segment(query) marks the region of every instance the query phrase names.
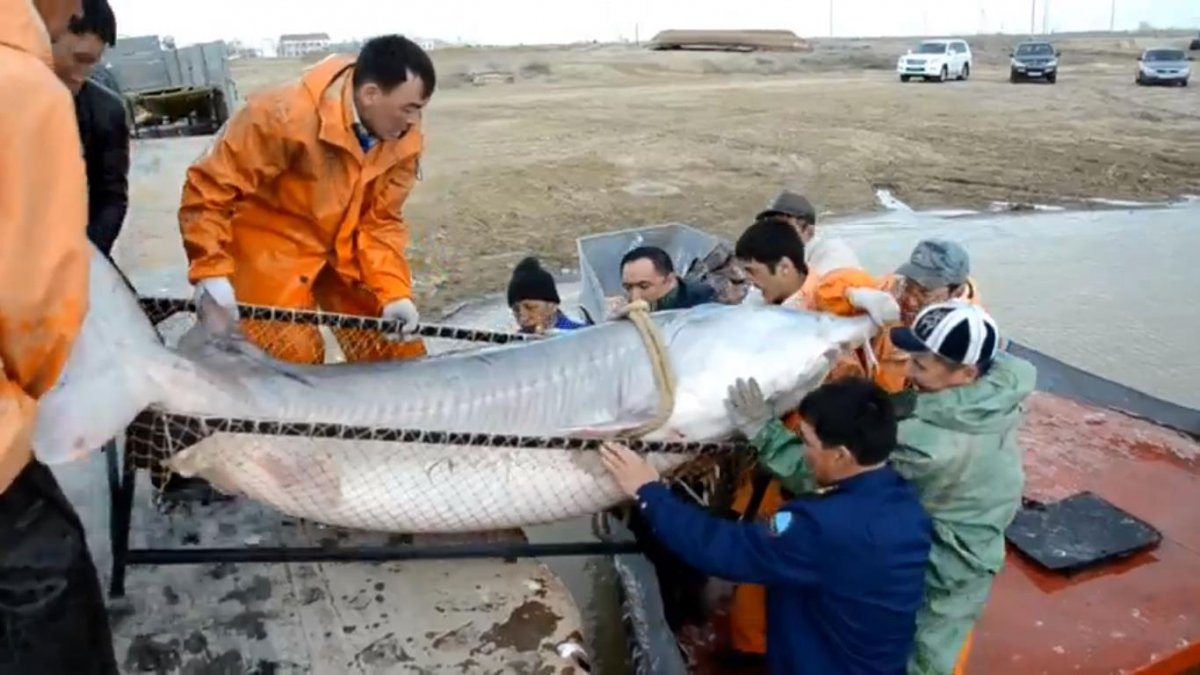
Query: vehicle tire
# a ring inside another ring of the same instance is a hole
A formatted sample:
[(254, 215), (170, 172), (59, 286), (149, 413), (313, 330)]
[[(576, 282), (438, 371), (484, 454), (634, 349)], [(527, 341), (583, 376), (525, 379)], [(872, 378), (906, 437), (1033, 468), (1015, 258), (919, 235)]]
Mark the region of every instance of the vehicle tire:
[(948, 66), (944, 65), (943, 66), (938, 77), (938, 81), (943, 83), (947, 81), (949, 76), (948, 70)]
[(1046, 81), (1050, 84), (1055, 84), (1057, 80), (1057, 73), (1052, 73), (1046, 76)]
[(1181, 81), (1180, 86), (1183, 87), (1188, 87), (1189, 85), (1189, 79), (1185, 79)]
[(1010, 70), (1010, 79), (1009, 77), (1011, 83), (1016, 83), (1020, 80), (1018, 73), (1014, 70)]
[(965, 81), (969, 79), (970, 73), (970, 64), (964, 64), (961, 71), (959, 78), (960, 81)]
[(906, 83), (910, 81), (910, 76), (906, 75), (900, 75), (899, 78), (901, 82)]

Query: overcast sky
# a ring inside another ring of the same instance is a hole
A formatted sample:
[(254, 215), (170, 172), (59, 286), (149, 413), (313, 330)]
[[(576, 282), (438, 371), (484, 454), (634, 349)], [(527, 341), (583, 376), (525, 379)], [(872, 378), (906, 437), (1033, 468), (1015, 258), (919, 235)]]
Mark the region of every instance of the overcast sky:
[[(392, 0), (207, 0), (184, 2), (157, 0), (110, 0), (117, 14), (119, 33), (127, 36), (151, 34), (174, 37), (180, 46), (191, 42), (238, 38), (255, 47), (286, 32), (326, 32), (338, 39), (393, 32), (422, 37), (492, 44), (555, 43), (591, 40), (606, 41), (635, 38), (635, 29), (644, 41), (663, 28), (765, 28), (790, 29), (802, 36), (827, 36), (830, 32), (830, 0), (429, 0), (425, 2), (399, 2)], [(1032, 10), (1039, 31), (1045, 21), (1051, 31), (1102, 30), (1109, 29), (1113, 0), (836, 0), (833, 4), (833, 33), (838, 36), (965, 34), (980, 32), (1028, 32)], [(1137, 28), (1142, 21), (1157, 27), (1200, 27), (1200, 0), (1115, 0), (1115, 23), (1118, 30)]]

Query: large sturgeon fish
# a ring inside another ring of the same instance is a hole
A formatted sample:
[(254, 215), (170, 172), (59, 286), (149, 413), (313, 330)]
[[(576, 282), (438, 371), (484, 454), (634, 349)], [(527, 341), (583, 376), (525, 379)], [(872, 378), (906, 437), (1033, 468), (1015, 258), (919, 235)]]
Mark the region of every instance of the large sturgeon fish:
[[(214, 303), (202, 302), (198, 322), (174, 350), (167, 347), (148, 320), (125, 278), (97, 251), (90, 272), (90, 308), (61, 380), (41, 401), (34, 449), (45, 463), (74, 459), (119, 435), (143, 409), (152, 408), (190, 416), (442, 431), (536, 435), (615, 434), (655, 418), (659, 399), (646, 346), (631, 321), (612, 322), (544, 340), (451, 353), (407, 362), (298, 366), (276, 361), (245, 340), (234, 320)], [(202, 476), (226, 491), (245, 494), (295, 516), (346, 527), (395, 532), (452, 532), (510, 528), (591, 513), (617, 504), (623, 497), (591, 451), (455, 446), (331, 438), (217, 433), (174, 455), (169, 465), (181, 474)], [(724, 440), (735, 433), (724, 404), (728, 386), (738, 377), (755, 377), (778, 413), (793, 407), (826, 376), (840, 347), (863, 345), (876, 331), (867, 317), (849, 319), (776, 307), (713, 305), (652, 315), (664, 342), (675, 381), (674, 406), (665, 424), (646, 439)], [(654, 452), (649, 458), (661, 470), (670, 470), (688, 457)]]

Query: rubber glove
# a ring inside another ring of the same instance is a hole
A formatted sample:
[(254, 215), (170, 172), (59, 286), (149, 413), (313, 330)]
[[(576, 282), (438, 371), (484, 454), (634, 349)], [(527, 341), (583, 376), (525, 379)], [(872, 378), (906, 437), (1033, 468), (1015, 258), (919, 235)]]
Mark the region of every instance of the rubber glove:
[(201, 280), (195, 287), (193, 302), (198, 308), (202, 297), (206, 293), (219, 305), (229, 311), (235, 318), (239, 316), (239, 312), (233, 286), (227, 277), (212, 277)]
[(899, 321), (900, 317), (900, 307), (892, 294), (882, 290), (867, 288), (852, 288), (847, 291), (846, 298), (853, 306), (867, 313), (875, 324), (881, 327)]
[(771, 408), (766, 401), (756, 380), (752, 378), (746, 380), (739, 378), (733, 386), (729, 387), (726, 406), (730, 419), (734, 425), (746, 438), (751, 440), (755, 438), (775, 416)]
[(396, 320), (402, 323), (399, 335), (392, 335), (390, 339), (406, 339), (416, 332), (420, 318), (417, 308), (411, 299), (402, 299), (390, 303), (383, 308), (381, 318), (387, 320)]

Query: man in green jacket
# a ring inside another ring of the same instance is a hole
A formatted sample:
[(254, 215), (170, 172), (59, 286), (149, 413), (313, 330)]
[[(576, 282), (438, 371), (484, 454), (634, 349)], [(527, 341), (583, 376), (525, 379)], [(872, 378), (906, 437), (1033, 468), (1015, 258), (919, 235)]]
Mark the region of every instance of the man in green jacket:
[[(1005, 558), (1004, 533), (1019, 508), (1024, 480), (1021, 452), (1016, 440), (1023, 402), (1035, 387), (1036, 369), (1028, 362), (999, 350), (1000, 336), (993, 320), (979, 307), (957, 300), (931, 305), (918, 314), (911, 328), (894, 328), (891, 335), (896, 346), (912, 354), (910, 378), (917, 391), (912, 413), (899, 424), (897, 449), (890, 459), (897, 471), (915, 485), (934, 524), (934, 539), (927, 572), (925, 605), (919, 613), (916, 643), (908, 668), (909, 675), (949, 675), (953, 673)], [(733, 421), (752, 442), (759, 463), (779, 477), (784, 488), (798, 495), (815, 489), (812, 471), (805, 463), (801, 440), (774, 417), (756, 382), (739, 380), (730, 390), (729, 409)]]

